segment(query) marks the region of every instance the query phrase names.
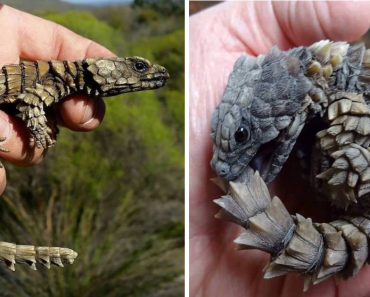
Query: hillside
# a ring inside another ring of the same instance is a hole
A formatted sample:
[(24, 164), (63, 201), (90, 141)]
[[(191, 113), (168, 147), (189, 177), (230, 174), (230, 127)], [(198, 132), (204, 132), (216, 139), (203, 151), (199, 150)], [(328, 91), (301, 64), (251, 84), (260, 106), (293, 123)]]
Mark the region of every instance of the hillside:
[(60, 12), (64, 12), (69, 10), (78, 9), (87, 9), (77, 5), (73, 5), (68, 3), (56, 0), (3, 0), (5, 1), (1, 1), (1, 3), (8, 5), (21, 10), (29, 12), (33, 12), (39, 10), (52, 10)]

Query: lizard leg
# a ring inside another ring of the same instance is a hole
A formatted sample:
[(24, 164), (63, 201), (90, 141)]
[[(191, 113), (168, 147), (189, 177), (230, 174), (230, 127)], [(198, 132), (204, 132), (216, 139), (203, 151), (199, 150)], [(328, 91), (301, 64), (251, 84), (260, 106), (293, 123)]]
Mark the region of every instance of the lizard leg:
[(18, 96), (19, 103), (17, 108), (20, 113), (20, 116), (26, 123), (31, 132), (30, 146), (34, 147), (35, 144), (39, 149), (41, 147), (46, 148), (54, 145), (56, 141), (56, 137), (59, 131), (56, 127), (55, 121), (48, 121), (45, 115), (44, 107), (49, 105), (55, 101), (56, 91), (51, 87), (45, 87), (38, 84), (36, 89), (26, 89), (26, 92)]
[(328, 118), (330, 122), (330, 126), (316, 134), (318, 139), (317, 146), (321, 151), (319, 154), (326, 156), (330, 159), (329, 168), (324, 169), (316, 177), (325, 181), (321, 184), (325, 189), (326, 195), (336, 206), (347, 209), (347, 207), (358, 202), (362, 205), (370, 202), (368, 197), (370, 193), (370, 116), (370, 109), (366, 104), (363, 94), (359, 94), (348, 92), (339, 92), (334, 96), (330, 97), (332, 101), (328, 107)]
[(56, 138), (60, 131), (56, 121), (54, 117), (47, 117), (47, 132), (53, 139), (57, 139)]
[(327, 181), (323, 186), (326, 190), (327, 195), (334, 204), (340, 207), (345, 208), (354, 203), (361, 202), (361, 198), (370, 192), (370, 154), (369, 150), (355, 143), (353, 143), (340, 147), (329, 155), (334, 160), (332, 163), (330, 168), (317, 175), (317, 178)]

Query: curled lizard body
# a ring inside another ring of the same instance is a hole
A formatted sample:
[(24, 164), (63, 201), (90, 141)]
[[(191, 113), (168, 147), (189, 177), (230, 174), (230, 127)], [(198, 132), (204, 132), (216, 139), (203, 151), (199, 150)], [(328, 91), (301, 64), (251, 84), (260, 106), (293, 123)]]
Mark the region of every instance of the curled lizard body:
[[(265, 277), (271, 277), (297, 271), (308, 276), (305, 290), (311, 282), (317, 283), (334, 274), (340, 277), (347, 278), (355, 275), (368, 259), (370, 236), (369, 196), (370, 192), (370, 110), (368, 106), (370, 102), (370, 50), (366, 50), (363, 44), (350, 45), (345, 42), (320, 41), (309, 47), (294, 48), (285, 52), (273, 47), (267, 55), (251, 58), (244, 55), (238, 59), (231, 74), (221, 102), (213, 114), (211, 126), (211, 136), (214, 142), (212, 165), (220, 178), (230, 182), (230, 186), (224, 187), (228, 194), (215, 202), (224, 208), (218, 216), (233, 221), (248, 230), (236, 240), (240, 248), (256, 248), (271, 254), (271, 263), (267, 266)], [(273, 180), (279, 172), (292, 150), (303, 128), (313, 119), (319, 119), (323, 128), (317, 132), (317, 140), (312, 145), (310, 181), (318, 196), (325, 196), (335, 207), (344, 208), (346, 215), (328, 224), (315, 224), (299, 215), (291, 217), (277, 196), (271, 200), (264, 184)], [(252, 174), (255, 169), (261, 176)]]

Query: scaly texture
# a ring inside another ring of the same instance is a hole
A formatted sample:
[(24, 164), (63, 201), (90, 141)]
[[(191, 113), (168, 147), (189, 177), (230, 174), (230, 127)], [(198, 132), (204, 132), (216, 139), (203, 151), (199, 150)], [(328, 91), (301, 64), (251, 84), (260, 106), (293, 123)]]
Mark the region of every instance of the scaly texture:
[(235, 241), (238, 249), (258, 249), (271, 254), (271, 260), (265, 268), (265, 278), (283, 275), (289, 272), (298, 272), (304, 274), (306, 278), (304, 290), (307, 290), (311, 283), (316, 284), (335, 274), (339, 278), (346, 279), (356, 274), (365, 263), (370, 260), (368, 240), (370, 240), (370, 216), (365, 214), (357, 217), (347, 216), (339, 220), (328, 223), (313, 224), (311, 219), (307, 219), (298, 214), (291, 217), (278, 197), (270, 198), (267, 187), (257, 172), (253, 173), (253, 170), (249, 168), (249, 176), (247, 184), (230, 182), (230, 188), (228, 194), (214, 201), (223, 208), (216, 217), (226, 219), (240, 225), (246, 229)]
[[(93, 58), (75, 61), (24, 61), (19, 64), (3, 66), (0, 75), (0, 107), (21, 117), (25, 122), (31, 133), (30, 145), (45, 148), (54, 145), (59, 130), (52, 112), (51, 106), (73, 93), (84, 93), (93, 97), (106, 97), (131, 92), (156, 89), (165, 86), (169, 76), (164, 66), (154, 65), (147, 60), (139, 57), (129, 57), (127, 58)], [(72, 264), (77, 255), (74, 251), (66, 248), (52, 247), (36, 247), (0, 242), (0, 261), (5, 263), (11, 270), (15, 270), (15, 263), (29, 265), (32, 269), (36, 269), (36, 262), (50, 268), (50, 263), (61, 267), (65, 264)], [(0, 151), (7, 152), (6, 148), (0, 146)], [(6, 137), (0, 137), (0, 142), (4, 141)]]
[(15, 271), (15, 264), (28, 265), (31, 269), (36, 270), (36, 263), (44, 266), (50, 268), (51, 264), (62, 267), (66, 264), (73, 264), (74, 260), (78, 255), (77, 253), (72, 250), (67, 248), (51, 247), (38, 247), (27, 245), (18, 245), (11, 243), (4, 242), (0, 242), (0, 262), (4, 263), (9, 269)]
[[(363, 44), (349, 45), (345, 42), (320, 41), (309, 47), (299, 47), (283, 52), (274, 46), (267, 55), (252, 58), (242, 55), (235, 64), (221, 102), (213, 114), (210, 133), (214, 143), (211, 165), (220, 177), (231, 182), (228, 194), (217, 201), (224, 209), (219, 216), (245, 227), (247, 231), (237, 241), (243, 248), (256, 248), (270, 253), (272, 257), (265, 276), (270, 277), (296, 271), (308, 275), (309, 282), (317, 283), (334, 274), (347, 278), (355, 275), (368, 259), (370, 220), (370, 124), (370, 50), (366, 50)], [(291, 217), (277, 196), (271, 200), (264, 185), (274, 179), (287, 159), (303, 129), (311, 121), (318, 123), (311, 129), (317, 129), (317, 140), (309, 147), (300, 148), (301, 155), (310, 161), (310, 181), (318, 196), (324, 196), (336, 207), (344, 208), (348, 215), (328, 224), (315, 224), (299, 215)], [(257, 176), (250, 175), (252, 168), (260, 173), (263, 181)]]
[(58, 61), (54, 60), (46, 62), (42, 61), (24, 61), (19, 64), (3, 66), (0, 75), (0, 106), (11, 104), (15, 106), (17, 114), (25, 121), (31, 132), (31, 146), (47, 148), (55, 143), (58, 130), (52, 113), (49, 107), (71, 94), (79, 92), (92, 96), (106, 97), (131, 92), (156, 89), (164, 86), (169, 76), (165, 68), (158, 65), (153, 65), (148, 60), (138, 57), (131, 57), (127, 58), (92, 58), (74, 61)]

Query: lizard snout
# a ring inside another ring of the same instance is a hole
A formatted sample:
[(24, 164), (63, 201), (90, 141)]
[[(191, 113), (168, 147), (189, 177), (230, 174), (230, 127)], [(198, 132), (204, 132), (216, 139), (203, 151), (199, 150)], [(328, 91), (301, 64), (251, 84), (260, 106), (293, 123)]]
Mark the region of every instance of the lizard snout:
[(216, 165), (215, 166), (215, 170), (218, 176), (222, 177), (226, 177), (229, 174), (230, 170), (230, 166), (226, 163), (221, 161), (217, 161)]

